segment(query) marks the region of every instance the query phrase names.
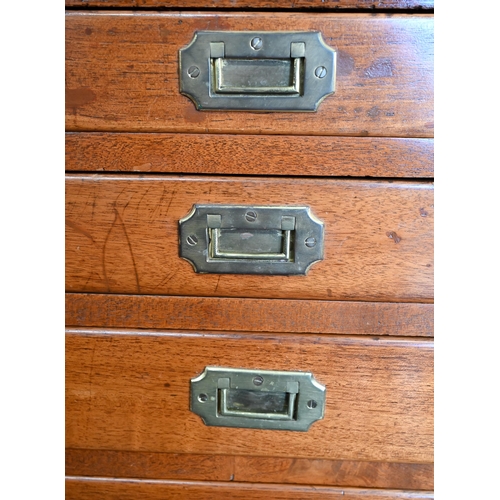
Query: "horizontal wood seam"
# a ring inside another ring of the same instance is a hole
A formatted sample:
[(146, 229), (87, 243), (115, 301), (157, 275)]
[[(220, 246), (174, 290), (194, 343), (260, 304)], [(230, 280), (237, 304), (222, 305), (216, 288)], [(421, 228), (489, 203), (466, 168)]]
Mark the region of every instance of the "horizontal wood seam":
[[(207, 131), (202, 134), (204, 136), (232, 136), (236, 138), (245, 135), (260, 137), (291, 137), (295, 139), (311, 137), (316, 138), (329, 138), (361, 140), (381, 139), (382, 140), (392, 139), (405, 140), (434, 141), (435, 137), (421, 136), (404, 137), (400, 136), (393, 136), (371, 135), (367, 136), (345, 135), (312, 134), (302, 135), (296, 135), (266, 132), (266, 133), (253, 132), (252, 130), (245, 130), (240, 133)], [(151, 132), (132, 130), (121, 131), (113, 130), (107, 131), (103, 130), (93, 131), (80, 130), (66, 130), (65, 135), (94, 135), (98, 136), (102, 134), (125, 135), (170, 135), (174, 134), (191, 135), (196, 136), (201, 134), (198, 131), (172, 132), (167, 131)]]
[[(93, 476), (65, 476), (65, 480), (97, 481), (123, 483), (134, 483), (145, 484), (145, 483), (170, 485), (202, 486), (207, 485), (218, 486), (241, 485), (250, 484), (257, 488), (267, 489), (271, 487), (280, 487), (291, 490), (295, 489), (300, 490), (307, 486), (292, 485), (276, 483), (264, 483), (236, 482), (212, 481), (198, 481), (176, 480), (133, 479), (125, 478), (104, 478)], [(323, 490), (334, 490), (340, 488), (327, 486), (315, 486), (314, 489)], [(426, 492), (419, 490), (403, 490), (408, 494), (413, 492), (421, 494)], [(359, 491), (361, 488), (341, 488), (346, 490)], [(402, 490), (390, 489), (386, 489), (383, 491), (393, 492), (397, 492)], [(370, 488), (362, 488), (362, 491), (370, 490)], [(432, 493), (430, 490), (428, 493)]]
[[(76, 128), (69, 127), (65, 128), (65, 133), (94, 133), (139, 134), (143, 133), (158, 134), (170, 134), (174, 133), (181, 134), (200, 134), (198, 130), (181, 129), (174, 131), (168, 131), (157, 129), (142, 130), (111, 128), (100, 128), (96, 130), (92, 128), (84, 126), (80, 126)], [(416, 134), (411, 136), (397, 135), (371, 135), (357, 136), (349, 134), (345, 135), (341, 133), (332, 134), (328, 135), (316, 133), (309, 131), (307, 137), (342, 138), (350, 138), (387, 139), (422, 139), (434, 140), (435, 136), (421, 136)], [(270, 136), (283, 136), (304, 137), (300, 134), (279, 134), (272, 131), (268, 131), (264, 134), (257, 133), (249, 129), (241, 132), (241, 134), (229, 131), (211, 132), (206, 132), (203, 134), (216, 136), (220, 134), (240, 136), (241, 135), (249, 135), (258, 137), (263, 135)]]
[(113, 12), (128, 11), (139, 12), (144, 11), (167, 12), (178, 12), (181, 10), (187, 12), (203, 12), (208, 13), (227, 12), (244, 13), (249, 12), (280, 13), (303, 13), (368, 14), (410, 14), (414, 15), (423, 14), (434, 14), (434, 7), (418, 6), (411, 8), (377, 8), (374, 4), (372, 8), (362, 7), (357, 8), (337, 6), (329, 8), (324, 6), (322, 7), (309, 7), (269, 8), (261, 6), (234, 7), (185, 7), (147, 6), (134, 6), (130, 7), (124, 6), (119, 7), (111, 6), (94, 6), (86, 4), (80, 5), (69, 5), (65, 6), (65, 10), (72, 13), (76, 11), (96, 11)]
[(375, 177), (367, 176), (363, 177), (347, 176), (302, 176), (245, 174), (215, 174), (167, 172), (130, 172), (122, 171), (112, 172), (74, 171), (70, 170), (66, 172), (66, 179), (71, 180), (83, 177), (89, 179), (105, 178), (106, 179), (121, 180), (120, 177), (125, 177), (127, 181), (134, 178), (140, 180), (162, 180), (166, 177), (177, 177), (179, 181), (206, 180), (225, 180), (229, 181), (233, 178), (243, 182), (246, 178), (253, 181), (260, 179), (267, 180), (287, 181), (296, 180), (301, 182), (309, 180), (312, 181), (328, 181), (345, 180), (349, 182), (388, 184), (403, 184), (407, 185), (422, 184), (424, 189), (433, 189), (434, 178), (419, 178)]
[[(435, 177), (391, 177), (387, 178), (385, 177), (367, 176), (363, 177), (351, 176), (321, 176), (308, 176), (294, 177), (301, 180), (320, 180), (324, 179), (335, 180), (352, 180), (368, 182), (372, 181), (397, 182), (403, 181), (410, 183), (427, 183), (431, 184), (435, 182)], [(92, 175), (97, 174), (100, 176), (112, 176), (117, 174), (129, 177), (138, 177), (146, 175), (142, 172), (111, 171), (107, 173), (97, 170), (65, 170), (66, 175)], [(279, 180), (284, 178), (288, 179), (292, 178), (286, 174), (280, 175), (246, 174), (236, 174), (228, 173), (223, 176), (238, 179), (245, 178), (249, 178), (253, 179), (257, 178), (274, 179)], [(173, 171), (165, 171), (147, 175), (156, 175), (163, 177), (174, 175), (179, 175), (185, 177), (198, 177), (202, 174), (197, 173)], [(204, 174), (207, 178), (216, 177), (218, 174)]]
[[(376, 301), (367, 299), (365, 300), (360, 298), (355, 300), (336, 300), (332, 302), (372, 304), (411, 304), (434, 305), (434, 299), (431, 298), (423, 300), (405, 301), (404, 300), (391, 302), (387, 301)], [(78, 291), (71, 291), (67, 290), (65, 294), (78, 295), (111, 295), (109, 296), (117, 295), (129, 297), (137, 296), (137, 293), (129, 292), (122, 292), (118, 293), (110, 292), (109, 293)], [(227, 295), (218, 295), (216, 296), (202, 296), (198, 298), (241, 299), (245, 299), (249, 298), (254, 299), (254, 297)], [(264, 298), (261, 300), (281, 300), (300, 301), (306, 299), (294, 298)], [(170, 295), (162, 295), (145, 293), (140, 295), (142, 297), (167, 297)], [(325, 302), (325, 299), (307, 299), (308, 302)], [(174, 295), (177, 297), (196, 298), (196, 296), (186, 295)]]
[[(177, 329), (167, 330), (159, 330), (134, 328), (106, 327), (79, 327), (67, 326), (64, 333), (69, 336), (95, 336), (152, 337), (206, 339), (212, 338), (217, 339), (223, 338), (234, 339), (272, 340), (274, 338), (280, 338), (280, 340), (304, 340), (304, 334), (280, 332), (255, 332), (233, 331), (194, 331)], [(434, 349), (434, 339), (430, 337), (379, 336), (369, 335), (323, 334), (309, 334), (310, 337), (317, 337), (312, 340), (329, 343), (329, 341), (340, 342), (347, 344), (360, 345), (367, 344), (379, 345), (384, 343), (394, 345), (410, 345), (416, 348)]]

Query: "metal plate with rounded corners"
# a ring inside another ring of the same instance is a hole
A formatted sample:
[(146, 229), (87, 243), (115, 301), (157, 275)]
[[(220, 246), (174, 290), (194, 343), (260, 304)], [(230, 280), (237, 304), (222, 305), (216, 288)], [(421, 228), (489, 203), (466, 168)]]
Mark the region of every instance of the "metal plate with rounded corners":
[(180, 256), (190, 262), (197, 273), (287, 275), (305, 275), (313, 263), (323, 259), (324, 225), (312, 215), (308, 207), (237, 206), (225, 205), (201, 205), (195, 205), (189, 214), (179, 221), (179, 230)]
[(324, 418), (325, 395), (326, 391), (325, 387), (316, 381), (311, 373), (304, 372), (237, 369), (207, 366), (200, 376), (191, 379), (191, 397), (190, 409), (202, 418), (203, 422), (209, 426), (235, 427), (265, 429), (307, 431), (313, 422)]
[(320, 32), (223, 32), (201, 31), (196, 33), (190, 44), (179, 51), (180, 92), (190, 98), (199, 110), (293, 111), (315, 111), (324, 98), (335, 91), (336, 51), (325, 44)]

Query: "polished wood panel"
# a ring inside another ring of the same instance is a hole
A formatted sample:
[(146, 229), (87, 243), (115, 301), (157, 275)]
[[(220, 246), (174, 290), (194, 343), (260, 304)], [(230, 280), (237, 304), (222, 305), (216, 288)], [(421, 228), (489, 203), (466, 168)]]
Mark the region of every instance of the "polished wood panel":
[(67, 7), (113, 7), (132, 8), (143, 7), (156, 8), (160, 7), (179, 8), (221, 8), (272, 9), (292, 9), (309, 8), (314, 9), (318, 8), (323, 10), (328, 9), (360, 8), (381, 9), (433, 9), (435, 0), (64, 0)]
[(433, 490), (433, 464), (421, 464), (378, 462), (367, 462), (287, 458), (215, 455), (174, 454), (106, 450), (66, 449), (66, 474), (72, 476), (88, 476), (157, 479), (220, 481), (320, 485), (354, 487), (366, 487), (388, 489)]
[(71, 171), (122, 172), (147, 172), (265, 175), (298, 176), (331, 176), (432, 178), (434, 174), (433, 161), (433, 139), (363, 138), (350, 137), (290, 136), (260, 136), (213, 134), (201, 135), (197, 134), (91, 133), (66, 133), (66, 170)]
[[(354, 337), (279, 334), (162, 332), (141, 330), (68, 329), (66, 341), (66, 400), (67, 448), (176, 453), (210, 454), (388, 462), (433, 463), (433, 344), (430, 340)], [(189, 410), (189, 393), (190, 379), (200, 374), (206, 366), (222, 366), (252, 369), (310, 371), (326, 388), (325, 418), (314, 423), (307, 432), (273, 431), (205, 426), (200, 418)]]
[(168, 481), (109, 479), (73, 477), (69, 476), (66, 481), (66, 500), (135, 500), (139, 498), (143, 500), (175, 500), (179, 499), (198, 500), (230, 499), (237, 500), (314, 500), (318, 499), (335, 500), (429, 500), (435, 498), (431, 492), (419, 492), (391, 490), (359, 489), (344, 489), (315, 486), (292, 486), (288, 485), (206, 482)]
[(434, 306), (430, 304), (315, 301), (298, 300), (183, 297), (68, 293), (66, 297), (66, 322), (67, 326), (200, 330), (302, 333), (350, 334), (433, 337)]
[[(125, 12), (84, 12), (72, 11), (67, 14), (66, 49), (66, 122), (68, 130), (269, 134), (419, 137), (433, 137), (433, 18), (432, 14), (408, 15), (264, 13), (220, 12), (216, 13), (176, 12), (149, 13)], [(191, 42), (194, 32), (202, 30), (274, 31), (279, 27), (280, 31), (321, 31), (326, 43), (339, 51), (336, 94), (326, 98), (315, 113), (264, 113), (215, 111), (205, 112), (197, 111), (190, 99), (180, 94), (178, 76), (178, 50)]]
[[(412, 302), (431, 302), (433, 295), (433, 188), (431, 183), (365, 181), (360, 180), (243, 178), (160, 176), (114, 176), (82, 174), (67, 176), (66, 213), (66, 264), (67, 292), (78, 292), (276, 298)], [(306, 276), (280, 276), (197, 274), (189, 263), (178, 256), (178, 220), (187, 215), (196, 203), (309, 206), (314, 215), (325, 223), (325, 259), (313, 265)]]

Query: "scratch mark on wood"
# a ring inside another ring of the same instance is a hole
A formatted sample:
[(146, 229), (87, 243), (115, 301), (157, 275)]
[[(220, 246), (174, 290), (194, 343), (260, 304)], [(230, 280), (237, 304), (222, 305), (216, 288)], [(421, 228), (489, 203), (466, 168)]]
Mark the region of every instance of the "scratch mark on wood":
[(76, 231), (82, 234), (92, 241), (92, 243), (96, 243), (95, 242), (91, 234), (80, 226), (78, 225), (74, 222), (68, 219), (65, 219), (65, 221), (66, 225), (70, 227)]
[(339, 249), (343, 246), (344, 242), (349, 238), (347, 237), (343, 239), (340, 243), (338, 247)]
[(97, 196), (95, 195), (94, 194), (94, 199), (92, 205), (92, 209), (91, 218), (92, 222), (94, 219), (94, 215), (95, 211), (96, 203)]
[(102, 261), (103, 273), (107, 289), (108, 292), (112, 291), (110, 289), (109, 282), (106, 270), (105, 256), (106, 254), (107, 244), (111, 233), (116, 224), (118, 213), (115, 207), (115, 218), (108, 232), (104, 241), (103, 248)]
[(165, 216), (167, 216), (171, 205), (173, 200), (176, 193), (175, 189), (174, 191), (173, 191), (168, 204), (166, 210)]
[[(120, 193), (116, 196), (115, 200), (113, 203), (113, 207), (116, 209), (118, 202), (118, 201), (121, 196), (127, 189), (128, 188), (123, 188)], [(122, 214), (130, 202), (130, 198), (125, 205), (125, 206), (122, 207)]]
[(140, 206), (140, 205), (142, 201), (147, 195), (151, 189), (151, 185), (146, 191), (143, 196), (142, 196), (137, 204), (136, 208), (137, 208), (138, 211)]
[(92, 274), (90, 274), (85, 283), (83, 286), (83, 288), (84, 290), (91, 279), (92, 278)]
[(122, 209), (122, 213), (124, 213), (125, 210), (129, 204), (131, 200), (129, 199), (125, 205), (124, 205)]
[(176, 274), (174, 271), (173, 273), (169, 275), (165, 278), (160, 281), (157, 285), (155, 285), (154, 289), (167, 285), (170, 281), (175, 275)]
[(123, 229), (127, 242), (132, 261), (136, 280), (137, 292), (141, 294), (141, 292), (137, 268), (130, 241), (125, 225), (117, 209), (115, 208), (116, 217), (115, 220), (117, 220), (118, 219)]
[(220, 276), (219, 274), (218, 279), (213, 293), (216, 293), (218, 289), (219, 283), (221, 278), (221, 274)]
[(166, 193), (167, 192), (165, 186), (163, 186), (163, 191), (160, 199), (159, 202), (154, 210), (151, 215), (150, 220), (156, 217), (156, 215), (159, 209), (161, 209), (162, 204)]

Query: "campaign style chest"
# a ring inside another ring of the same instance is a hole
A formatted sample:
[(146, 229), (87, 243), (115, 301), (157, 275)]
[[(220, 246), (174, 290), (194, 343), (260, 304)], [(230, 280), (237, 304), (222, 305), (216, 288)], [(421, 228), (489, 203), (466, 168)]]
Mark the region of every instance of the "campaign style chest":
[(203, 3), (198, 0), (66, 0), (66, 490), (68, 499), (336, 499), (433, 499), (433, 2), (425, 0), (295, 0), (223, 0)]

